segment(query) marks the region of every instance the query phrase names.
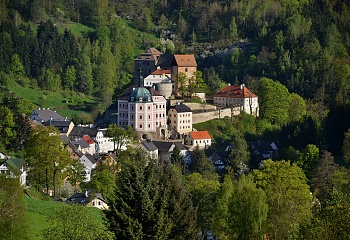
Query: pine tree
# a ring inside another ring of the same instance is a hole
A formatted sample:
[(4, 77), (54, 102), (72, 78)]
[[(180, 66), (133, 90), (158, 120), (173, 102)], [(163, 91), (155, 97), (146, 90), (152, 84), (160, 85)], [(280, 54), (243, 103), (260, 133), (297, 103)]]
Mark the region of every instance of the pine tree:
[(183, 181), (172, 168), (171, 165), (164, 165), (158, 166), (154, 160), (146, 158), (142, 152), (137, 151), (129, 154), (129, 159), (124, 158), (123, 166), (121, 172), (117, 175), (115, 196), (115, 200), (110, 203), (110, 208), (106, 213), (111, 225), (111, 229), (115, 231), (116, 239), (195, 239), (198, 233), (196, 225), (196, 212), (188, 195), (185, 190)]

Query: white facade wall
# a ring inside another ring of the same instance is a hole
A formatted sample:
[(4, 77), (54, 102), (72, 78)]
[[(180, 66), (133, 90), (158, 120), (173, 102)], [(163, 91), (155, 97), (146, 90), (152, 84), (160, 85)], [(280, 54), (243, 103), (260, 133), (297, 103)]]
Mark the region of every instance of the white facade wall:
[(159, 83), (165, 80), (170, 81), (172, 80), (169, 78), (165, 75), (166, 76), (160, 75), (150, 75), (145, 78), (144, 79), (144, 86), (147, 87), (152, 87), (154, 83), (155, 84)]
[[(250, 114), (258, 116), (259, 105), (258, 102), (258, 97), (250, 98), (239, 98), (221, 97), (214, 97), (214, 104), (220, 107), (232, 107), (230, 106), (237, 107), (241, 107), (241, 111), (243, 111), (247, 113), (248, 114)], [(251, 111), (250, 109), (250, 105), (252, 109)]]
[(190, 133), (186, 139), (186, 145), (189, 145), (194, 147), (198, 146), (200, 148), (205, 148), (211, 145), (211, 138), (209, 139), (193, 139), (191, 135), (190, 136)]
[(174, 109), (170, 109), (168, 113), (170, 130), (171, 129), (174, 129), (181, 134), (183, 133), (187, 133), (192, 131), (192, 112), (183, 112), (179, 113)]

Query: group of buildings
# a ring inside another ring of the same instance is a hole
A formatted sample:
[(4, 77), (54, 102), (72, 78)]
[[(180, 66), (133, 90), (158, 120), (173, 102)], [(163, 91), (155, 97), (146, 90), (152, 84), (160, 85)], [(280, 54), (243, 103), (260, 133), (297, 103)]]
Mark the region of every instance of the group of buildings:
[[(192, 110), (184, 104), (180, 104), (174, 100), (171, 106), (169, 99), (176, 99), (183, 101), (180, 97), (180, 92), (181, 82), (177, 79), (181, 72), (187, 78), (182, 84), (188, 85), (188, 81), (195, 76), (197, 69), (197, 64), (194, 55), (183, 55), (163, 54), (154, 48), (151, 48), (134, 60), (134, 84), (118, 97), (117, 104), (117, 114), (118, 118), (117, 123), (120, 127), (131, 126), (136, 132), (154, 132), (166, 139), (170, 132), (184, 136), (192, 132)], [(239, 86), (232, 86), (229, 84), (215, 95), (213, 99), (215, 105), (221, 108), (228, 108), (235, 107), (249, 114), (257, 116), (259, 108), (258, 97), (243, 84)]]

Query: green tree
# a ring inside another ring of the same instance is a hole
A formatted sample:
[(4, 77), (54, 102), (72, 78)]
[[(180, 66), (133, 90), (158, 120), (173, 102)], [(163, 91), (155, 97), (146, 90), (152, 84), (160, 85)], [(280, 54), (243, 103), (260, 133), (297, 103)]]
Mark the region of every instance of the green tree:
[(125, 128), (123, 128), (119, 126), (116, 124), (110, 124), (108, 128), (107, 129), (107, 135), (110, 139), (111, 137), (114, 144), (114, 150), (116, 153), (116, 155), (119, 155), (120, 151), (129, 144), (132, 143), (132, 142), (134, 138), (134, 133), (133, 129), (129, 126), (128, 126)]
[(213, 209), (213, 203), (215, 199), (216, 194), (219, 189), (220, 185), (218, 179), (206, 179), (199, 173), (191, 173), (186, 178), (186, 188), (189, 192), (191, 196), (194, 206), (198, 208), (197, 215), (197, 221), (202, 233), (202, 239), (206, 239), (207, 233), (211, 228)]
[(171, 165), (163, 165), (159, 166), (153, 159), (147, 159), (142, 151), (130, 152), (129, 158), (123, 158), (122, 171), (118, 173), (116, 182), (117, 186), (115, 193), (115, 200), (110, 203), (110, 209), (105, 213), (111, 224), (111, 227), (115, 232), (117, 239), (195, 239), (198, 235), (198, 231), (196, 225), (196, 212), (189, 195), (185, 189), (183, 180), (178, 173), (171, 168)]
[(28, 160), (28, 165), (31, 169), (31, 173), (33, 185), (40, 186), (45, 186), (47, 193), (52, 185), (55, 190), (57, 177), (57, 173), (58, 174), (62, 173), (65, 168), (69, 165), (73, 165), (70, 158), (68, 153), (60, 140), (59, 133), (53, 126), (46, 127), (38, 126), (32, 132), (26, 145), (25, 149)]
[(114, 196), (114, 192), (116, 187), (116, 181), (115, 183), (116, 178), (116, 174), (115, 174), (107, 169), (104, 169), (100, 170), (95, 170), (93, 173), (91, 181), (89, 183), (89, 188), (93, 189), (97, 192), (101, 193), (103, 197), (110, 201), (114, 200), (115, 194)]
[(66, 88), (71, 90), (73, 93), (73, 89), (76, 84), (76, 78), (77, 80), (76, 74), (76, 70), (73, 64), (72, 66), (68, 66), (65, 72), (64, 77), (64, 84)]
[(80, 161), (76, 161), (73, 165), (69, 167), (69, 181), (74, 188), (74, 189), (76, 193), (77, 187), (81, 182), (82, 182), (86, 180), (85, 178), (86, 176), (84, 166)]
[(11, 70), (15, 77), (17, 78), (22, 77), (25, 73), (24, 67), (22, 63), (18, 54), (14, 54), (12, 57), (12, 63)]
[(303, 118), (306, 114), (306, 104), (303, 98), (297, 94), (293, 93), (292, 92), (288, 111), (288, 121), (291, 122), (297, 122)]
[(16, 136), (16, 132), (14, 130), (15, 125), (14, 116), (12, 112), (8, 107), (4, 106), (0, 106), (0, 148), (8, 146), (11, 142)]
[(281, 125), (287, 123), (288, 119), (288, 111), (290, 103), (290, 95), (287, 88), (278, 82), (276, 82), (271, 79), (265, 78), (261, 78), (259, 85), (259, 99), (260, 115), (262, 118), (267, 120), (274, 124), (279, 124)]
[(184, 97), (184, 95), (187, 89), (187, 78), (185, 73), (181, 72), (180, 72), (177, 77), (177, 80), (178, 84), (177, 89), (178, 93), (180, 93), (183, 99)]
[(269, 210), (267, 220), (267, 231), (271, 239), (286, 239), (291, 234), (295, 234), (298, 232), (298, 228), (293, 227), (309, 221), (311, 216), (311, 204), (312, 196), (309, 187), (306, 183), (306, 179), (305, 175), (299, 167), (295, 164), (291, 165), (289, 161), (281, 161), (275, 162), (271, 160), (265, 160), (262, 164), (262, 168), (259, 170), (253, 170), (252, 174), (257, 186), (265, 191), (267, 198), (267, 202)]
[(23, 190), (21, 187), (17, 178), (6, 178), (4, 174), (0, 174), (0, 230), (0, 239), (7, 239), (11, 240), (24, 239), (28, 239), (28, 230), (26, 215), (26, 208), (24, 198)]
[(236, 171), (239, 175), (248, 171), (249, 170), (248, 166), (250, 158), (250, 154), (248, 149), (248, 145), (245, 139), (239, 134), (236, 134), (232, 137), (234, 138), (231, 144), (233, 146), (230, 150), (227, 159), (228, 164)]
[(196, 172), (201, 174), (204, 178), (209, 179), (216, 179), (217, 177), (213, 164), (209, 161), (205, 154), (204, 150), (198, 148), (200, 147), (196, 146), (192, 152), (191, 158), (191, 162), (188, 167), (191, 174)]
[(304, 172), (308, 178), (310, 180), (313, 172), (316, 168), (319, 161), (319, 151), (318, 147), (312, 144), (308, 144), (301, 152), (296, 161), (296, 163)]
[(348, 129), (347, 132), (344, 133), (344, 136), (342, 148), (343, 158), (346, 163), (349, 163), (350, 157), (350, 129)]
[(93, 78), (91, 62), (89, 57), (84, 53), (83, 52), (78, 60), (78, 65), (76, 73), (77, 73), (77, 85), (78, 91), (82, 92), (86, 94), (91, 94), (93, 89), (94, 84), (93, 83)]
[(114, 234), (108, 229), (108, 225), (101, 219), (97, 220), (90, 210), (85, 206), (64, 204), (59, 208), (54, 209), (50, 215), (47, 219), (51, 226), (43, 231), (44, 238), (49, 240), (64, 239), (78, 240), (83, 239), (91, 240), (106, 239), (114, 240)]
[(182, 173), (185, 173), (185, 170), (186, 166), (182, 155), (181, 154), (180, 149), (179, 149), (176, 144), (175, 146), (172, 153), (170, 158), (170, 162), (176, 166), (180, 169), (181, 169)]
[(257, 188), (255, 184), (251, 175), (246, 176), (242, 175), (238, 181), (234, 183), (233, 193), (229, 199), (228, 212), (228, 226), (229, 230), (228, 232), (233, 239), (247, 239), (247, 240), (255, 238), (257, 239), (262, 237), (264, 233), (263, 229), (265, 222), (267, 218), (268, 209), (267, 200), (265, 193), (262, 189)]

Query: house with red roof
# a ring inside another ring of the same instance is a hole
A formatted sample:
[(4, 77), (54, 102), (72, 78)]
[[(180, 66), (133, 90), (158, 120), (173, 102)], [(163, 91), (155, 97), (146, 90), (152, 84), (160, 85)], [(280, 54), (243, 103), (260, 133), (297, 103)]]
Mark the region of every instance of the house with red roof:
[(96, 152), (96, 145), (94, 140), (88, 135), (84, 135), (83, 137), (82, 135), (82, 139), (88, 143), (89, 144), (89, 148), (88, 153), (92, 155), (94, 155)]
[(189, 134), (185, 136), (185, 137), (184, 141), (186, 145), (188, 145), (192, 147), (196, 147), (197, 146), (200, 148), (206, 148), (211, 145), (211, 141), (212, 142), (210, 134), (209, 135), (208, 131), (191, 131), (193, 132), (189, 132)]
[(251, 91), (243, 84), (239, 86), (231, 85), (229, 84), (218, 92), (218, 93), (214, 95), (214, 104), (220, 107), (236, 107), (241, 109), (239, 110), (255, 116), (259, 116), (259, 109), (258, 96)]

